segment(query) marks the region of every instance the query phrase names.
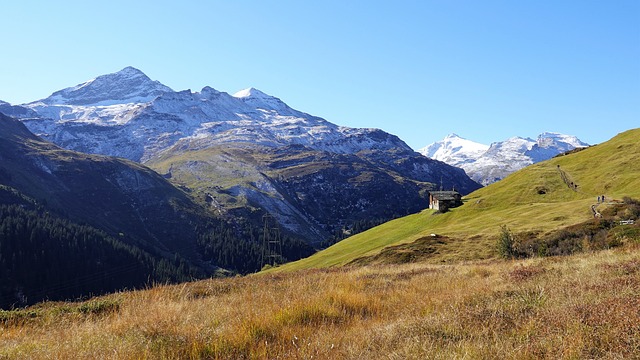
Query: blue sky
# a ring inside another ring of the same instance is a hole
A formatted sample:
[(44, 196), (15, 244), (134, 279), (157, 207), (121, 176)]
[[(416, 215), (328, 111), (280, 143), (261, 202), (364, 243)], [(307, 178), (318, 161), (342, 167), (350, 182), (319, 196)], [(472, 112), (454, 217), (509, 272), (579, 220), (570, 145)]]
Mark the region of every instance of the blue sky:
[(546, 130), (576, 135), (590, 144), (605, 141), (619, 132), (640, 126), (640, 0), (596, 1), (513, 1), (509, 0), (457, 1), (213, 1), (21, 1), (4, 2), (0, 7), (3, 15), (0, 67), (0, 99), (15, 104), (43, 98), (55, 91), (131, 65), (175, 90), (199, 90), (206, 85), (231, 93), (251, 86), (278, 97), (295, 108), (344, 126), (380, 128), (398, 136), (417, 149), (452, 133), (486, 144), (516, 135), (533, 137)]

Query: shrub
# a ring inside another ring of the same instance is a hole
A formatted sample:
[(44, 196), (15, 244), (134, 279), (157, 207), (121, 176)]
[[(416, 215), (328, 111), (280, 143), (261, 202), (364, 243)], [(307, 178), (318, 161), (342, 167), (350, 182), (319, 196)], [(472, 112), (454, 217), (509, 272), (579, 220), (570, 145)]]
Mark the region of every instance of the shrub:
[(636, 226), (620, 226), (615, 228), (609, 233), (608, 242), (610, 247), (621, 245), (626, 241), (640, 242), (640, 228)]
[(514, 247), (515, 243), (515, 239), (512, 233), (509, 228), (504, 224), (501, 228), (497, 243), (497, 250), (500, 256), (506, 258), (511, 258), (515, 257), (515, 249)]
[(120, 308), (120, 300), (103, 299), (101, 300), (97, 300), (89, 301), (80, 305), (78, 308), (78, 311), (83, 314), (92, 315), (103, 315), (118, 312)]
[(640, 239), (635, 227), (619, 228), (614, 220), (609, 219), (597, 219), (554, 231), (541, 237), (537, 233), (531, 232), (521, 233), (514, 235), (505, 227), (501, 227), (501, 234), (498, 240), (498, 251), (503, 258), (523, 258), (539, 256), (565, 256), (588, 250), (601, 250), (622, 245), (623, 241)]

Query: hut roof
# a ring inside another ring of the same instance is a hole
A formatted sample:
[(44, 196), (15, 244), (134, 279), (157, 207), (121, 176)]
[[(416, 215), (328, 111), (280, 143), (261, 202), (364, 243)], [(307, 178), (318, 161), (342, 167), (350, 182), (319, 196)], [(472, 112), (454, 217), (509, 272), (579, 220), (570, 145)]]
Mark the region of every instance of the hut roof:
[(430, 194), (436, 199), (440, 201), (455, 200), (456, 200), (462, 195), (456, 191), (431, 191)]

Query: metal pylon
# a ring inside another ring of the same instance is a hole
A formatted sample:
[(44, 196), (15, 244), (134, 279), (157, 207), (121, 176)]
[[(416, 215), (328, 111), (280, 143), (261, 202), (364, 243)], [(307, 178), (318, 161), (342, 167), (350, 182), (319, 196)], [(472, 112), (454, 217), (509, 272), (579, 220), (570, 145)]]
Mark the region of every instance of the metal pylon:
[(280, 230), (274, 218), (269, 213), (262, 216), (263, 224), (263, 235), (261, 263), (262, 268), (266, 265), (274, 266), (281, 262), (282, 262), (282, 242), (280, 234)]

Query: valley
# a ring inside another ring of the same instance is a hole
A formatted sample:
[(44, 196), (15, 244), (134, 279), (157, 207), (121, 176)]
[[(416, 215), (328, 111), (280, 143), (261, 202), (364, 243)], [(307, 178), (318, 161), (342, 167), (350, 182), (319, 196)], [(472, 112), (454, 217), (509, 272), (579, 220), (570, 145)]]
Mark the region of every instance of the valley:
[(109, 360), (453, 360), (482, 359), (515, 360), (640, 359), (640, 1), (379, 1), (366, 3), (347, 1), (141, 1), (55, 2), (3, 1), (0, 76), (0, 360), (104, 359)]
[[(4, 280), (0, 290), (0, 309), (31, 305), (45, 299), (64, 300), (163, 283), (258, 272), (264, 265), (265, 237), (263, 219), (267, 216), (275, 220), (272, 229), (279, 232), (281, 251), (267, 255), (282, 263), (303, 258), (358, 231), (421, 210), (436, 179), (465, 193), (481, 187), (460, 169), (420, 156), (395, 136), (378, 129), (357, 129), (339, 126), (289, 107), (281, 100), (252, 88), (232, 95), (206, 87), (199, 92), (174, 91), (131, 66), (115, 73), (102, 75), (79, 85), (57, 91), (47, 98), (16, 106), (1, 101), (0, 111), (14, 117), (2, 115), (0, 143), (0, 180), (3, 217), (0, 221), (4, 236), (0, 265)], [(79, 280), (83, 275), (101, 280), (86, 284)], [(69, 264), (62, 263), (59, 253), (68, 253)], [(53, 277), (39, 274), (46, 271), (57, 274)], [(136, 274), (117, 277), (120, 271)]]

